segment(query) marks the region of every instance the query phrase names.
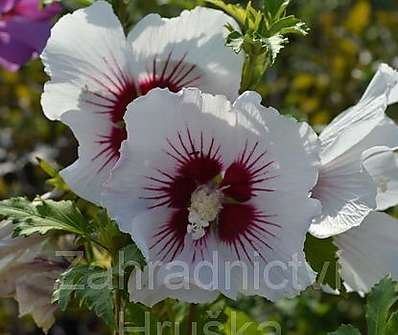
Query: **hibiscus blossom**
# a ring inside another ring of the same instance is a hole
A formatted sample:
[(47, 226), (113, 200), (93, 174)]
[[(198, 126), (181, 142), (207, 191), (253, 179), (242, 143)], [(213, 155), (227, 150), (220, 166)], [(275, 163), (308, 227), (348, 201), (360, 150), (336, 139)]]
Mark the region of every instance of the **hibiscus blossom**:
[[(398, 126), (391, 119), (386, 116), (385, 111), (388, 105), (398, 101), (398, 73), (386, 65), (382, 64), (358, 104), (350, 108), (334, 119), (321, 133), (319, 137), (321, 148), (320, 156), (321, 160), (318, 183), (313, 191), (313, 197), (321, 201), (323, 209), (322, 216), (311, 226), (310, 231), (315, 237), (324, 238), (339, 234), (361, 224), (362, 220), (376, 207), (377, 187), (382, 188), (388, 186), (378, 177), (367, 171), (367, 165), (372, 164), (370, 160), (364, 165), (364, 160), (370, 153), (366, 151), (376, 146), (386, 146), (392, 148), (398, 146)], [(386, 201), (378, 197), (377, 202)]]
[[(362, 295), (369, 292), (373, 286), (389, 273), (398, 281), (398, 268), (395, 256), (398, 252), (398, 220), (384, 213), (372, 212), (361, 222), (361, 225), (334, 237), (334, 243), (338, 248), (338, 261), (341, 266), (340, 274), (346, 288), (350, 291), (355, 291)], [(366, 151), (364, 155), (364, 166), (377, 185), (377, 194), (376, 201), (378, 210), (384, 210), (398, 205), (398, 154), (396, 148), (380, 147), (375, 147)]]
[(12, 236), (15, 226), (9, 221), (0, 221), (0, 297), (13, 297), (18, 303), (20, 316), (31, 315), (37, 325), (46, 332), (51, 328), (55, 321), (54, 314), (58, 307), (51, 302), (54, 285), (60, 274), (66, 270), (70, 264), (67, 260), (61, 257), (56, 257), (55, 250), (73, 250), (71, 241), (67, 239), (57, 240), (47, 237), (37, 235), (33, 235), (29, 237), (19, 237), (15, 238)]
[(398, 144), (398, 125), (384, 114), (387, 106), (398, 101), (398, 73), (386, 65), (382, 64), (359, 103), (336, 118), (320, 135), (321, 149), (321, 160), (319, 180), (313, 192), (313, 196), (321, 201), (323, 208), (323, 213), (309, 229), (312, 234), (321, 238), (333, 236), (333, 242), (338, 248), (338, 262), (341, 266), (340, 274), (347, 289), (362, 294), (369, 292), (372, 287), (388, 273), (392, 273), (394, 278), (398, 279), (398, 270), (394, 256), (397, 250), (398, 221), (384, 213), (376, 212), (376, 210), (383, 210), (398, 205), (398, 157), (396, 151)]
[[(313, 282), (314, 276), (305, 261), (303, 246), (305, 235), (313, 217), (320, 213), (319, 201), (309, 198), (309, 192), (316, 182), (318, 172), (314, 166), (317, 159), (317, 147), (316, 136), (309, 126), (281, 116), (275, 109), (261, 107), (261, 97), (253, 92), (247, 92), (239, 97), (233, 105), (223, 96), (204, 95), (197, 89), (190, 88), (176, 94), (164, 89), (156, 89), (130, 104), (125, 119), (128, 137), (122, 146), (120, 159), (106, 184), (103, 198), (105, 206), (124, 232), (130, 233), (149, 263), (144, 272), (136, 271), (130, 279), (132, 299), (150, 305), (170, 296), (189, 302), (204, 302), (214, 300), (220, 292), (235, 299), (239, 292), (250, 295), (259, 294), (273, 300), (286, 296), (293, 296)], [(239, 262), (247, 268), (246, 278), (238, 271), (230, 278), (224, 269), (233, 262)], [(151, 275), (150, 263), (159, 263), (160, 267), (155, 270), (154, 286), (148, 285)], [(207, 268), (202, 272), (197, 269), (204, 261), (215, 267), (212, 277)], [(173, 264), (186, 266), (187, 275), (177, 274)], [(173, 284), (186, 284), (185, 288), (171, 289), (166, 279), (171, 276)], [(138, 275), (142, 278), (145, 287), (133, 286)], [(266, 278), (256, 272), (256, 265), (261, 272), (267, 272)], [(289, 266), (291, 260), (297, 267)]]
[(91, 6), (65, 16), (54, 26), (47, 46), (42, 56), (46, 71), (52, 79), (45, 86), (42, 102), (44, 113), (48, 118), (61, 120), (71, 128), (79, 142), (79, 159), (61, 173), (65, 180), (78, 195), (98, 204), (103, 182), (109, 177), (110, 171), (119, 157), (120, 146), (127, 136), (123, 121), (128, 104), (155, 87), (167, 88), (175, 92), (186, 86), (196, 86), (207, 92), (226, 95), (232, 99), (238, 95), (243, 57), (224, 46), (224, 37), (228, 33), (225, 24), (229, 23), (236, 27), (236, 23), (229, 17), (220, 11), (199, 7), (191, 11), (183, 11), (178, 18), (165, 19), (153, 13), (143, 18), (126, 37), (121, 26), (110, 5), (103, 1), (97, 1)]
[(54, 3), (41, 9), (41, 5), (39, 0), (2, 0), (0, 3), (0, 64), (4, 66), (7, 70), (14, 71), (18, 70), (20, 66), (27, 62), (33, 57), (41, 53), (50, 35), (50, 22), (51, 18), (59, 13), (61, 9), (59, 4)]

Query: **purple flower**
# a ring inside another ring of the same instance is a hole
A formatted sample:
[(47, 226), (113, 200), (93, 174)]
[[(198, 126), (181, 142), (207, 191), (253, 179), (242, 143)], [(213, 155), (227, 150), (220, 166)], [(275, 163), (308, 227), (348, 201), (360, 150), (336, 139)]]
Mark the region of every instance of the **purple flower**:
[(3, 65), (7, 70), (14, 71), (18, 70), (20, 66), (39, 54), (45, 46), (50, 34), (50, 19), (60, 12), (61, 8), (59, 4), (54, 3), (42, 9), (40, 7), (40, 0), (0, 0), (0, 65)]

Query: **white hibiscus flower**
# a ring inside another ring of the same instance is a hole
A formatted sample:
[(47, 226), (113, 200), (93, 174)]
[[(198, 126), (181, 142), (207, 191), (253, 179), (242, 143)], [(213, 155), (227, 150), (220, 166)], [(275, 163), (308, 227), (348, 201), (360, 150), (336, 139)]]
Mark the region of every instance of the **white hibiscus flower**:
[[(374, 211), (363, 220), (360, 226), (334, 237), (334, 242), (338, 249), (338, 261), (341, 266), (341, 276), (348, 291), (355, 291), (362, 295), (369, 292), (373, 286), (381, 280), (386, 274), (391, 273), (394, 279), (398, 280), (398, 264), (395, 259), (398, 252), (398, 220), (384, 213)], [(377, 185), (377, 210), (383, 210), (398, 205), (398, 154), (396, 148), (380, 147), (375, 147), (366, 151), (364, 155), (364, 166)]]
[(142, 19), (126, 37), (121, 26), (110, 5), (103, 1), (96, 1), (92, 6), (62, 17), (52, 30), (48, 44), (41, 57), (51, 79), (45, 86), (42, 102), (43, 111), (48, 118), (61, 120), (71, 128), (79, 142), (79, 159), (61, 173), (65, 180), (78, 195), (95, 203), (99, 203), (101, 188), (118, 158), (121, 143), (127, 136), (123, 123), (123, 118), (128, 104), (137, 97), (145, 94), (154, 87), (168, 88), (173, 91), (179, 91), (182, 87), (193, 86), (198, 87), (204, 91), (227, 96), (232, 99), (238, 95), (243, 57), (234, 53), (231, 49), (224, 46), (224, 38), (227, 33), (225, 24), (229, 23), (236, 27), (236, 23), (231, 18), (220, 11), (199, 7), (191, 11), (183, 11), (179, 17), (166, 19), (152, 13)]
[[(164, 89), (156, 89), (130, 104), (125, 119), (129, 136), (122, 146), (121, 157), (105, 187), (103, 201), (122, 231), (130, 233), (148, 261), (148, 265), (143, 272), (137, 271), (130, 279), (130, 291), (132, 300), (152, 305), (167, 297), (173, 297), (189, 302), (204, 302), (214, 300), (220, 292), (234, 299), (241, 293), (249, 295), (259, 294), (273, 300), (286, 296), (293, 296), (313, 282), (314, 274), (306, 263), (303, 248), (304, 239), (312, 218), (320, 214), (319, 202), (308, 196), (317, 179), (316, 159), (316, 136), (310, 127), (279, 115), (275, 109), (261, 107), (261, 96), (252, 92), (247, 92), (239, 97), (233, 105), (223, 96), (204, 95), (197, 89), (185, 89), (176, 94)], [(248, 271), (236, 271), (229, 277), (226, 268), (237, 262)], [(142, 287), (137, 287), (138, 278), (143, 283)], [(154, 264), (159, 265), (155, 270), (150, 266)], [(308, 153), (306, 144), (313, 149)], [(181, 266), (186, 267), (181, 274)]]
[[(370, 159), (364, 163), (364, 159), (369, 154), (368, 150), (376, 146), (386, 146), (392, 148), (398, 146), (398, 126), (386, 116), (385, 111), (388, 105), (398, 100), (396, 95), (398, 76), (397, 72), (386, 65), (382, 64), (359, 103), (337, 117), (321, 132), (319, 139), (321, 144), (319, 180), (313, 191), (313, 197), (321, 201), (323, 209), (322, 216), (311, 226), (310, 231), (316, 237), (325, 238), (342, 233), (352, 228), (360, 225), (362, 221), (370, 212), (376, 208), (377, 185), (382, 188), (383, 181), (375, 175), (376, 181), (372, 178), (372, 173), (367, 172), (367, 166), (374, 164), (374, 160)], [(381, 195), (377, 201), (386, 201)]]
[(369, 292), (372, 287), (389, 272), (398, 280), (398, 266), (393, 256), (398, 253), (398, 221), (383, 213), (374, 210), (384, 210), (398, 204), (398, 158), (396, 150), (398, 143), (398, 125), (384, 114), (387, 106), (398, 101), (398, 73), (386, 65), (382, 64), (359, 103), (336, 118), (319, 136), (321, 144), (321, 160), (319, 180), (313, 192), (313, 196), (321, 201), (323, 208), (323, 213), (310, 228), (310, 232), (317, 237), (322, 238), (333, 236), (333, 242), (338, 248), (338, 261), (341, 266), (341, 277), (347, 289), (362, 294)]
[[(14, 238), (12, 236), (14, 225), (9, 221), (2, 221), (0, 224), (0, 297), (13, 297), (18, 303), (20, 316), (31, 314), (36, 324), (46, 332), (51, 328), (55, 321), (54, 314), (57, 309), (57, 305), (51, 303), (52, 295), (55, 282), (61, 273), (65, 271), (70, 263), (61, 257), (56, 257), (55, 251), (59, 245), (46, 237), (34, 235), (26, 238), (22, 237)], [(70, 241), (65, 244), (71, 251), (71, 243)], [(65, 246), (61, 249), (66, 250)]]

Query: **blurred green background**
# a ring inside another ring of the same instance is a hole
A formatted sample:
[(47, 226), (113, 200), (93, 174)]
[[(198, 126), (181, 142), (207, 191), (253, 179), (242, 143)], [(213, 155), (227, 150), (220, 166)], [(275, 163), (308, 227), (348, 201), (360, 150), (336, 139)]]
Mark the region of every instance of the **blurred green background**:
[[(271, 105), (302, 120), (307, 120), (318, 130), (344, 109), (355, 103), (360, 97), (380, 62), (386, 62), (398, 68), (398, 0), (295, 0), (289, 10), (308, 24), (312, 30), (308, 36), (297, 38), (283, 50), (275, 65), (270, 69), (259, 88), (265, 105)], [(0, 199), (18, 195), (27, 195), (31, 197), (49, 190), (49, 186), (45, 184), (46, 176), (37, 166), (35, 157), (41, 157), (61, 167), (72, 163), (76, 156), (76, 143), (69, 130), (60, 124), (48, 121), (41, 112), (40, 96), (45, 78), (40, 60), (34, 60), (17, 73), (0, 72)], [(352, 323), (365, 333), (364, 300), (354, 293), (338, 297), (327, 295), (315, 289), (310, 289), (296, 299), (283, 301), (273, 305), (261, 298), (246, 298), (234, 304), (258, 321), (275, 320), (281, 324), (283, 335), (316, 335), (335, 330), (342, 323)], [(67, 315), (62, 315), (50, 333), (59, 335), (66, 334), (107, 334), (101, 324), (90, 314), (72, 311)], [(0, 335), (11, 334), (41, 334), (29, 318), (17, 319), (17, 305), (11, 300), (1, 299), (0, 304)], [(149, 12), (157, 12), (164, 16), (177, 16), (182, 7), (191, 7), (194, 1), (184, 0), (130, 0), (132, 22), (136, 21)], [(390, 116), (397, 118), (398, 108), (393, 106), (389, 110)]]

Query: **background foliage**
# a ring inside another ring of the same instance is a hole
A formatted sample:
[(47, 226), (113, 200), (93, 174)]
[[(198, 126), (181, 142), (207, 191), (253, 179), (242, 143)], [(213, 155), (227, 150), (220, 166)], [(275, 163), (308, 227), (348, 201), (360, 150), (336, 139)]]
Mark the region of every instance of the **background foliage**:
[[(340, 112), (357, 101), (381, 61), (386, 62), (398, 68), (398, 2), (394, 0), (295, 0), (289, 11), (305, 21), (311, 29), (308, 37), (298, 37), (283, 50), (274, 65), (267, 73), (259, 88), (262, 94), (265, 105), (273, 105), (283, 112), (308, 121), (318, 130)], [(46, 176), (38, 166), (36, 157), (43, 158), (61, 167), (70, 164), (76, 157), (76, 143), (69, 130), (60, 124), (48, 121), (41, 112), (40, 99), (43, 84), (46, 79), (39, 60), (30, 63), (17, 73), (0, 72), (0, 199), (23, 194), (32, 198), (49, 190), (45, 183)], [(261, 298), (246, 298), (238, 302), (228, 302), (231, 308), (238, 308), (246, 313), (241, 316), (260, 321), (275, 320), (281, 324), (283, 335), (318, 335), (333, 331), (343, 323), (351, 323), (366, 335), (365, 301), (355, 294), (347, 294), (341, 297), (327, 295), (316, 289), (310, 289), (296, 299), (282, 301), (273, 306)], [(176, 16), (182, 8), (191, 8), (194, 0), (129, 0), (130, 17), (125, 19), (131, 25), (149, 12), (157, 12), (164, 16)], [(103, 326), (91, 314), (72, 311), (58, 321), (50, 334), (106, 334)], [(17, 319), (15, 302), (2, 299), (0, 303), (0, 334), (40, 334), (29, 318)], [(398, 119), (398, 106), (389, 110), (391, 116)]]

